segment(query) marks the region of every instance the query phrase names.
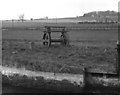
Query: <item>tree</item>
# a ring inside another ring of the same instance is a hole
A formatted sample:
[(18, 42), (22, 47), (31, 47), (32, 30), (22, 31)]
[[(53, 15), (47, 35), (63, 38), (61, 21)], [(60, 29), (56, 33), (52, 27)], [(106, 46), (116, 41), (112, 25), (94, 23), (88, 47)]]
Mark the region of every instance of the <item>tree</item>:
[(45, 19), (48, 19), (48, 16), (46, 16)]
[(20, 14), (22, 15), (19, 15), (19, 20), (23, 22), (24, 20), (24, 14)]
[(29, 19), (32, 21), (33, 19), (34, 18)]

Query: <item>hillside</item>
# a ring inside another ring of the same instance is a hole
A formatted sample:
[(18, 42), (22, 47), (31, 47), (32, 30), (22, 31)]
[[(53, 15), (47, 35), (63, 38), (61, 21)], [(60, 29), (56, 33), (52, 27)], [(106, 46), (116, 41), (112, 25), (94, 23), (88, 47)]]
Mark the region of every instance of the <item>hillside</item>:
[(114, 22), (118, 21), (118, 12), (112, 11), (96, 11), (92, 12), (86, 13), (82, 16), (85, 17), (90, 17), (94, 18), (98, 21), (112, 22)]
[(113, 11), (95, 11), (93, 12), (86, 13), (82, 16), (87, 17), (108, 17), (117, 16), (119, 14), (117, 12)]
[[(112, 11), (95, 11), (87, 13), (86, 13), (82, 16), (71, 17), (61, 18), (45, 19), (47, 20), (52, 21), (55, 22), (53, 21), (60, 22), (71, 22), (75, 23), (82, 22), (117, 22), (118, 20), (118, 12)], [(36, 20), (40, 20), (42, 21), (44, 20), (38, 19)]]
[[(99, 23), (100, 22), (105, 23), (109, 23), (113, 22), (114, 23), (118, 22), (118, 12), (112, 11), (94, 11), (92, 12), (86, 13), (82, 16), (71, 17), (59, 18), (40, 18), (28, 20), (23, 19), (25, 20), (23, 21), (27, 21), (30, 22), (28, 21), (32, 22), (30, 21), (35, 22), (38, 21), (36, 22), (47, 23), (77, 23), (92, 22), (98, 22)], [(13, 20), (12, 21), (16, 22), (18, 22), (21, 20)], [(6, 20), (6, 21), (10, 21), (12, 20)]]

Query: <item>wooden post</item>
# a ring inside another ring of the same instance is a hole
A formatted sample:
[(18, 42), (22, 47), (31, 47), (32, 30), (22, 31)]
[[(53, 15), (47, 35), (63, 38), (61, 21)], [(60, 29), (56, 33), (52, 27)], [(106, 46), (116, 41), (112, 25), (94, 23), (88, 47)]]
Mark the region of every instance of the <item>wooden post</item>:
[[(118, 57), (117, 61), (118, 59), (117, 64), (117, 73), (120, 78), (120, 12), (119, 14), (120, 10), (117, 11), (119, 11), (118, 14), (118, 36), (117, 49), (118, 55), (117, 59)], [(120, 3), (119, 2), (119, 4), (120, 4)], [(118, 6), (119, 6), (119, 5), (118, 4)], [(118, 9), (119, 9), (119, 8), (118, 7)]]
[(88, 80), (88, 74), (89, 76), (88, 71), (89, 73), (88, 68), (84, 68), (84, 83), (86, 88), (88, 87), (87, 83), (88, 84), (87, 78)]
[(117, 61), (118, 59), (117, 64), (117, 73), (120, 78), (120, 25), (118, 23), (118, 36), (117, 49), (118, 56), (117, 59), (118, 57)]

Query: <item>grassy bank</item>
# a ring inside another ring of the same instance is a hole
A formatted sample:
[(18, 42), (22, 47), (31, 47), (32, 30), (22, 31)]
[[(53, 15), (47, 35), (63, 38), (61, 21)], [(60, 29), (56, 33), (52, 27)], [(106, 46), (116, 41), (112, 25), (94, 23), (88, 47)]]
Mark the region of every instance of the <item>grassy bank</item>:
[(97, 68), (101, 70), (111, 72), (115, 72), (116, 60), (116, 51), (114, 48), (110, 47), (105, 47), (87, 46), (83, 46), (79, 47), (71, 45), (72, 46), (65, 47), (58, 45), (54, 45), (51, 47), (45, 47), (42, 45), (38, 44), (34, 44), (34, 46), (32, 50), (29, 49), (27, 45), (23, 42), (17, 41), (6, 41), (3, 43), (2, 52), (2, 56), (3, 66), (19, 68), (24, 68), (28, 70), (39, 71), (51, 72), (64, 73), (78, 73), (76, 74), (82, 73), (84, 67), (88, 67)]

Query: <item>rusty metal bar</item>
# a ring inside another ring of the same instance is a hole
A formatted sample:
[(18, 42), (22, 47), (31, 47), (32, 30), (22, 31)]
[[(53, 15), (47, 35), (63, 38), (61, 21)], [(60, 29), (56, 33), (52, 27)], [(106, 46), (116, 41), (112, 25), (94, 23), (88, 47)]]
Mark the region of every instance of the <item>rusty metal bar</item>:
[(58, 39), (51, 39), (51, 42), (62, 42), (64, 40)]

